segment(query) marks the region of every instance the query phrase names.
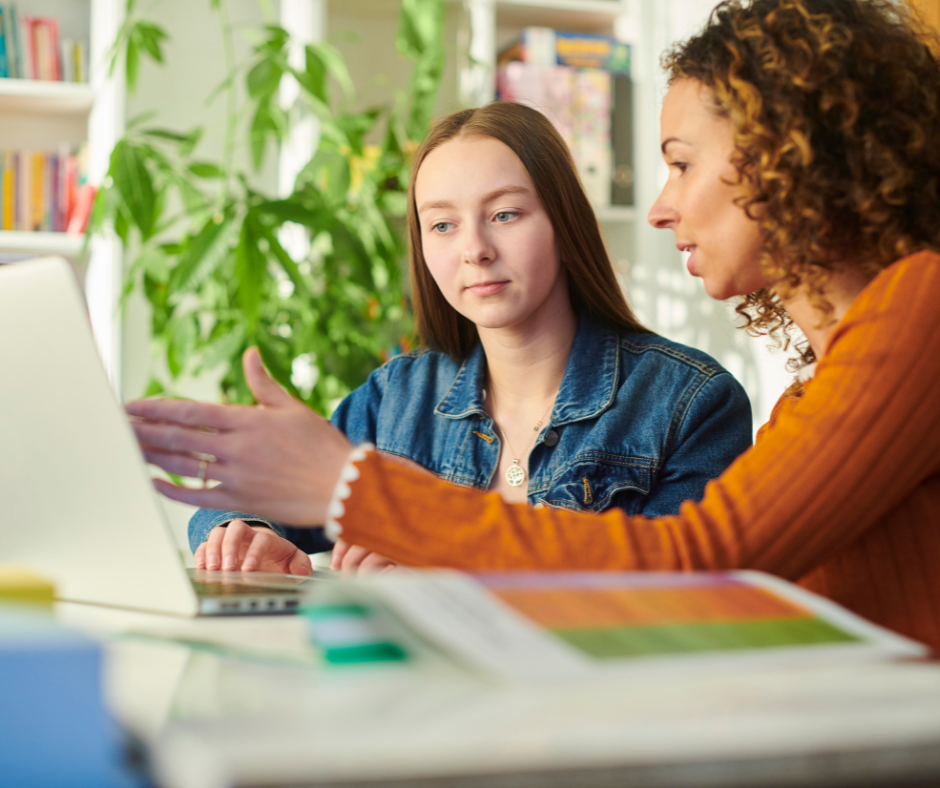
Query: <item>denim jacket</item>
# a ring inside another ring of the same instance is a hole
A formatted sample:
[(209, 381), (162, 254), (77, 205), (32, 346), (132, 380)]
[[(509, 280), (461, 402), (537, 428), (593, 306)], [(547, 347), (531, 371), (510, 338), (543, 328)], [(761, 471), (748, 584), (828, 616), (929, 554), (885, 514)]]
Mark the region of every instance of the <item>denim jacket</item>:
[[(539, 434), (528, 459), (528, 502), (597, 513), (615, 506), (630, 514), (656, 516), (677, 513), (682, 500), (700, 500), (707, 481), (719, 475), (751, 442), (752, 421), (749, 401), (741, 385), (710, 356), (655, 335), (618, 332), (582, 315), (551, 416)], [(419, 350), (391, 359), (340, 404), (331, 420), (355, 444), (370, 441), (381, 451), (408, 458), (451, 482), (488, 490), (498, 466), (501, 439), (483, 405), (487, 361), (479, 343), (469, 357), (460, 363), (437, 351)], [(307, 552), (331, 549), (321, 530), (289, 528), (246, 513), (199, 510), (190, 521), (189, 538), (194, 550), (215, 526), (236, 518), (267, 524)]]

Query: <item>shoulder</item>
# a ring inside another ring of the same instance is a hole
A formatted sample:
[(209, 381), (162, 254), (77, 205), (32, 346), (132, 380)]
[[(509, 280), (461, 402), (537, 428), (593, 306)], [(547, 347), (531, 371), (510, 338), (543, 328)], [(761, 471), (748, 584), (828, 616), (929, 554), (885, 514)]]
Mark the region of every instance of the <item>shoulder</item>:
[(668, 435), (679, 435), (716, 416), (726, 421), (730, 430), (732, 421), (742, 429), (749, 444), (751, 433), (751, 411), (749, 398), (740, 383), (720, 364), (706, 353), (655, 334), (640, 334), (621, 332), (619, 342), (623, 370), (620, 397), (634, 403), (640, 403), (661, 421), (670, 423)]
[(413, 396), (421, 392), (436, 391), (451, 384), (459, 371), (460, 364), (445, 353), (426, 349), (416, 349), (390, 359), (371, 373), (367, 383), (359, 389), (370, 391), (370, 397), (377, 397), (383, 400), (390, 395)]
[(878, 336), (890, 336), (896, 353), (904, 346), (922, 344), (925, 337), (932, 334), (940, 322), (937, 317), (940, 300), (940, 254), (930, 251), (921, 251), (897, 261), (879, 273), (854, 300), (829, 339), (826, 355), (830, 355), (834, 350), (869, 350), (878, 344)]
[(721, 375), (732, 377), (716, 360), (706, 353), (655, 334), (642, 334), (619, 332), (619, 345), (621, 357), (629, 366), (643, 365), (676, 372), (694, 377), (712, 378)]
[(380, 374), (387, 380), (396, 380), (400, 381), (418, 377), (426, 380), (430, 376), (441, 374), (453, 376), (457, 371), (460, 365), (443, 352), (426, 349), (416, 349), (394, 357), (377, 369), (373, 374)]
[(935, 314), (937, 299), (940, 295), (940, 254), (926, 250), (908, 256), (897, 261), (879, 273), (862, 292), (850, 308), (850, 312), (859, 309), (923, 304), (932, 305)]

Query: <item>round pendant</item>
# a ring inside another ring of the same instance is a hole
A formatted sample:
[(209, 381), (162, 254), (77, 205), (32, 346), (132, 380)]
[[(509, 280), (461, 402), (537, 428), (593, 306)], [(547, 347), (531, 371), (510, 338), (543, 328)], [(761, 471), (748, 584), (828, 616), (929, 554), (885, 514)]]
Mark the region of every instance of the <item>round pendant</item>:
[(526, 478), (525, 470), (518, 464), (518, 459), (505, 471), (505, 477), (508, 484), (514, 487), (522, 485)]

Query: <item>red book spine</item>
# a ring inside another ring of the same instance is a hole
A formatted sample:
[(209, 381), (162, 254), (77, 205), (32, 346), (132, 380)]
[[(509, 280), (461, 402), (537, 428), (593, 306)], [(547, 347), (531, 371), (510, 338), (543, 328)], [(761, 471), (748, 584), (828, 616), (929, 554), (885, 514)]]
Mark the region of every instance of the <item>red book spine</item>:
[(48, 17), (44, 20), (49, 33), (50, 45), (49, 57), (53, 80), (61, 81), (63, 77), (58, 22), (56, 18)]

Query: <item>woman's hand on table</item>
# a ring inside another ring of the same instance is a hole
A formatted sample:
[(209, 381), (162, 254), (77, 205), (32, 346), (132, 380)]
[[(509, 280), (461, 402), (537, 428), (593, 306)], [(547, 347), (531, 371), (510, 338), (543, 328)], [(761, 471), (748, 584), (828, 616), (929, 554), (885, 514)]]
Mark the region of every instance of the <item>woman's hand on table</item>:
[(232, 520), (225, 526), (218, 526), (210, 531), (207, 541), (199, 545), (194, 555), (196, 569), (256, 571), (308, 576), (312, 574), (311, 560), (303, 551), (265, 526), (251, 526), (241, 520)]
[(222, 405), (182, 400), (161, 399), (139, 400), (125, 405), (146, 460), (176, 475), (220, 482), (216, 485), (198, 488), (180, 486), (160, 479), (153, 480), (158, 491), (175, 500), (209, 509), (248, 511), (281, 522), (301, 527), (323, 525), (335, 485), (353, 447), (338, 430), (284, 390), (266, 373), (256, 348), (249, 348), (242, 357), (246, 380), (259, 406)]
[(331, 559), (331, 568), (347, 574), (383, 572), (395, 568), (397, 564), (377, 554), (355, 545), (350, 545), (339, 538), (333, 548)]

